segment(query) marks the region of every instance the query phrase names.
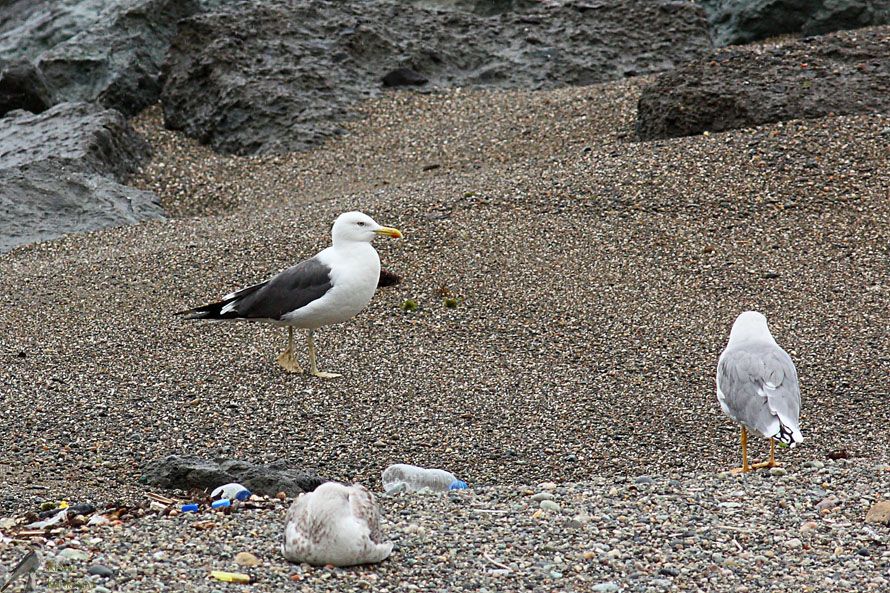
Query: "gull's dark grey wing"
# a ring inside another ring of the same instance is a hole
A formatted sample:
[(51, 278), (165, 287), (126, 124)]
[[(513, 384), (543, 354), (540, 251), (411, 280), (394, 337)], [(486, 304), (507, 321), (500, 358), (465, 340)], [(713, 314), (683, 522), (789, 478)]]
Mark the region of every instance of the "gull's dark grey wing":
[(262, 319), (279, 320), (286, 314), (301, 308), (323, 296), (332, 286), (330, 275), (331, 269), (315, 257), (304, 261), (281, 272), (268, 281), (241, 289), (224, 297), (221, 301), (179, 313), (189, 319), (207, 319), (214, 320), (237, 319)]

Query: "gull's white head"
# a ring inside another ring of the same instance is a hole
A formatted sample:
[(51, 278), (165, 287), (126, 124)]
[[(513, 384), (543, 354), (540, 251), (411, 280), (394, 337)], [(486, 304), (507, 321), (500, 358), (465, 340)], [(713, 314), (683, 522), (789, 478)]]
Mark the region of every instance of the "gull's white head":
[(395, 238), (401, 238), (402, 234), (398, 229), (380, 225), (367, 215), (357, 211), (351, 211), (340, 215), (334, 222), (332, 230), (332, 240), (334, 244), (350, 242), (371, 242), (378, 234)]
[(739, 315), (733, 325), (730, 335), (730, 343), (755, 339), (774, 341), (772, 336), (769, 330), (766, 318), (763, 314), (755, 311), (745, 311)]
[(330, 513), (329, 517), (332, 518), (338, 515), (351, 514), (351, 509), (349, 501), (350, 488), (342, 484), (335, 482), (324, 482), (308, 495), (312, 497), (312, 512), (317, 513)]

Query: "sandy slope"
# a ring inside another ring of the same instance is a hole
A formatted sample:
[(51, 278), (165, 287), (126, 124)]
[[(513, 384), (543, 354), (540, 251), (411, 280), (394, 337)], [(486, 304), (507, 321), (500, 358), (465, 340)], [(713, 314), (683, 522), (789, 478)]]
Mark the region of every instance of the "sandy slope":
[[(876, 116), (831, 118), (652, 143), (635, 143), (631, 131), (638, 81), (535, 93), (510, 92), (391, 96), (366, 105), (366, 119), (352, 123), (348, 134), (314, 152), (283, 157), (223, 158), (159, 128), (155, 111), (135, 122), (152, 140), (158, 156), (137, 182), (160, 193), (175, 220), (85, 234), (0, 255), (0, 395), (5, 443), (0, 455), (4, 512), (33, 508), (36, 499), (134, 500), (143, 491), (137, 482), (143, 462), (173, 452), (226, 455), (260, 461), (283, 458), (336, 479), (359, 479), (379, 489), (379, 471), (400, 460), (448, 468), (472, 484), (507, 485), (647, 474), (705, 480), (737, 462), (737, 428), (721, 414), (714, 396), (714, 368), (735, 315), (748, 307), (764, 311), (778, 340), (796, 360), (803, 387), (803, 446), (779, 452), (791, 473), (839, 448), (848, 450), (852, 465), (876, 480), (865, 488), (876, 497), (887, 477), (869, 470), (889, 457), (890, 179), (886, 150), (890, 120)], [(332, 382), (284, 374), (273, 361), (284, 344), (283, 332), (256, 325), (205, 325), (175, 321), (171, 313), (262, 278), (323, 247), (335, 214), (356, 207), (406, 232), (404, 241), (377, 242), (385, 266), (405, 277), (401, 285), (383, 290), (356, 321), (320, 332), (321, 366), (346, 375)], [(456, 310), (443, 306), (443, 288), (462, 299)], [(407, 315), (399, 306), (408, 297), (420, 302), (420, 311)]]

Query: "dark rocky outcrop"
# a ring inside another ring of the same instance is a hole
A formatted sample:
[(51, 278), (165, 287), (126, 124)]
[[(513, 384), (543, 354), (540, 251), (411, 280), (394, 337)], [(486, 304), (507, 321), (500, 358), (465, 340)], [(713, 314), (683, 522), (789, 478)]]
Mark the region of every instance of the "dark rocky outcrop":
[(716, 45), (740, 44), (788, 33), (802, 33), (806, 35), (816, 35), (837, 31), (890, 23), (890, 1), (886, 0), (699, 0), (707, 12), (712, 28), (712, 35)]
[(127, 115), (135, 114), (156, 101), (160, 93), (160, 70), (179, 20), (195, 12), (199, 5), (193, 0), (142, 0), (127, 3), (123, 9), (105, 15), (91, 27), (42, 54), (39, 59), (39, 66), (50, 85), (56, 101), (96, 101), (107, 107), (116, 109)]
[(57, 237), (67, 232), (80, 231), (132, 223), (145, 219), (162, 217), (163, 213), (154, 194), (134, 189), (120, 183), (148, 158), (150, 147), (131, 129), (121, 113), (86, 103), (62, 103), (38, 115), (15, 110), (0, 119), (0, 251), (20, 244)]
[(710, 57), (690, 63), (659, 76), (655, 82), (643, 90), (638, 106), (637, 133), (643, 140), (693, 135), (708, 131), (719, 131), (780, 121), (859, 113), (886, 112), (890, 107), (890, 27), (835, 33), (821, 37), (806, 38), (773, 48), (735, 47), (718, 50)]
[[(131, 115), (158, 100), (160, 69), (178, 21), (200, 9), (199, 0), (0, 0), (0, 117), (0, 177), (0, 250), (33, 241), (57, 237), (67, 232), (87, 230), (136, 222), (146, 218), (159, 218), (163, 213), (154, 195), (121, 184), (148, 157), (148, 146), (130, 129), (120, 112)], [(112, 111), (82, 101), (117, 109)]]
[(50, 92), (45, 79), (40, 71), (32, 63), (25, 61), (8, 63), (5, 68), (0, 69), (0, 117), (11, 111), (20, 109), (35, 113), (39, 113), (48, 109), (51, 105)]
[(139, 481), (144, 484), (169, 489), (190, 490), (194, 489), (211, 491), (218, 486), (233, 482), (239, 483), (255, 494), (273, 496), (281, 491), (293, 496), (314, 490), (317, 486), (326, 481), (313, 472), (289, 468), (285, 462), (280, 461), (267, 465), (257, 465), (241, 460), (227, 460), (213, 461), (187, 456), (171, 455), (147, 464)]
[(541, 0), (405, 0), (420, 7), (444, 10), (463, 11), (486, 16), (527, 9), (534, 7)]
[(37, 65), (50, 89), (52, 102), (94, 101), (131, 116), (156, 101), (160, 92), (160, 69), (179, 20), (198, 11), (201, 6), (198, 0), (139, 0), (109, 1), (89, 0), (82, 2), (63, 0), (53, 2), (39, 1), (33, 2), (12, 2), (9, 13), (0, 24), (0, 61), (29, 60)]
[(397, 69), (410, 69), (436, 87), (465, 86), (533, 89), (600, 82), (633, 75), (663, 71), (700, 56), (711, 48), (702, 8), (690, 3), (667, 0), (631, 0), (536, 3), (533, 8), (484, 16), (464, 10), (426, 8), (427, 2), (411, 5), (389, 0), (352, 3), (328, 0), (271, 0), (262, 3), (238, 2), (182, 21), (164, 68), (163, 108), (167, 127), (183, 131), (220, 151), (239, 154), (285, 152), (310, 147), (339, 130), (337, 122), (349, 116), (353, 103), (381, 92), (383, 76)]

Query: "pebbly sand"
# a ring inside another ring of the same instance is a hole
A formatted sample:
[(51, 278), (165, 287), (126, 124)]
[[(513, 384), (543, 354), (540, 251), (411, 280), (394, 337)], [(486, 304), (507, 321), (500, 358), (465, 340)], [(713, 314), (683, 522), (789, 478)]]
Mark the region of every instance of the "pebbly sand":
[[(381, 469), (396, 461), (447, 468), (477, 489), (457, 496), (384, 499), (385, 529), (401, 543), (392, 558), (377, 568), (334, 570), (288, 566), (274, 551), (286, 507), (220, 518), (220, 528), (200, 535), (180, 518), (148, 517), (75, 537), (97, 562), (113, 566), (118, 576), (102, 585), (115, 590), (229, 590), (207, 579), (210, 569), (231, 569), (234, 552), (251, 551), (267, 563), (248, 590), (578, 590), (758, 590), (765, 571), (783, 571), (772, 583), (786, 589), (880, 590), (890, 578), (887, 528), (862, 523), (869, 503), (890, 496), (890, 251), (890, 118), (879, 116), (832, 117), (645, 144), (634, 141), (633, 122), (641, 78), (606, 85), (536, 92), (457, 92), (393, 95), (368, 103), (346, 134), (311, 152), (277, 157), (224, 157), (162, 128), (156, 107), (133, 121), (155, 146), (155, 159), (134, 183), (160, 194), (171, 220), (71, 236), (0, 255), (0, 390), (6, 446), (0, 452), (2, 516), (32, 510), (44, 500), (139, 502), (147, 490), (137, 482), (144, 462), (169, 454), (222, 455), (262, 462), (283, 459), (332, 479), (358, 480), (379, 491)], [(332, 382), (283, 373), (273, 360), (285, 343), (284, 331), (254, 324), (218, 325), (178, 321), (172, 313), (260, 280), (327, 245), (330, 222), (346, 209), (360, 209), (405, 232), (403, 241), (377, 241), (384, 267), (403, 276), (401, 285), (380, 290), (368, 309), (352, 322), (318, 332), (320, 366), (345, 375)], [(720, 412), (714, 394), (715, 364), (736, 314), (750, 307), (765, 312), (776, 338), (796, 362), (802, 384), (804, 444), (778, 453), (787, 475), (729, 478), (719, 472), (738, 464), (738, 428)], [(552, 481), (564, 510), (537, 516), (528, 496)], [(91, 587), (82, 565), (59, 564), (39, 578)], [(842, 502), (825, 514), (814, 506), (834, 493)], [(22, 548), (7, 545), (0, 558), (9, 567)], [(444, 307), (444, 294), (460, 298), (457, 309)], [(401, 310), (406, 298), (420, 303), (413, 314)], [(841, 450), (849, 458), (830, 462), (827, 454)], [(476, 504), (497, 513), (473, 514)]]

